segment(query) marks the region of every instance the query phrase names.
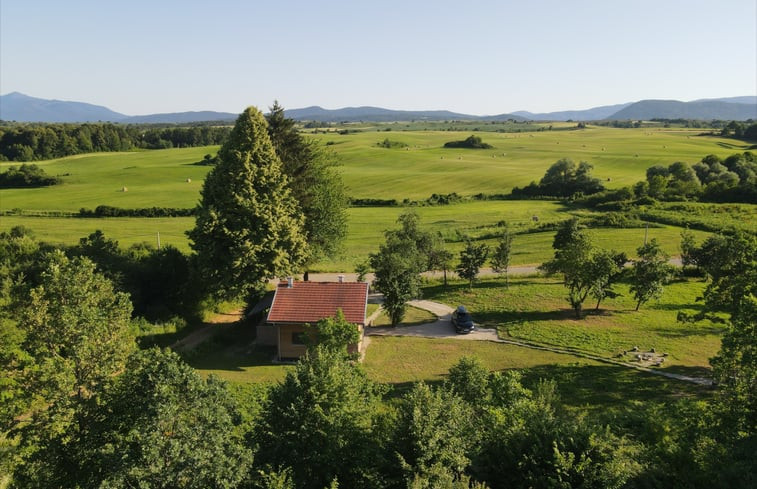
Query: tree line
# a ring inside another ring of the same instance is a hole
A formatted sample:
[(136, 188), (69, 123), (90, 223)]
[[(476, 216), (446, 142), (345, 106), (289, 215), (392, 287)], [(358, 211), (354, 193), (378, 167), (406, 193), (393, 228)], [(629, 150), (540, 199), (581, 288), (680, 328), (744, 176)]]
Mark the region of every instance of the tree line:
[(94, 152), (119, 151), (127, 151), (139, 148), (148, 149), (158, 149), (215, 145), (222, 144), (232, 128), (226, 126), (198, 125), (183, 127), (156, 127), (152, 125), (125, 125), (106, 123), (62, 124), (36, 124), (2, 123), (0, 127), (0, 161), (36, 161)]
[(721, 158), (716, 155), (707, 155), (694, 165), (683, 162), (675, 162), (667, 166), (656, 165), (646, 169), (646, 179), (631, 186), (610, 190), (606, 189), (601, 181), (591, 175), (593, 167), (590, 163), (582, 161), (577, 165), (569, 158), (562, 158), (550, 166), (538, 183), (532, 182), (523, 188), (514, 187), (510, 195), (515, 198), (567, 198), (592, 206), (612, 203), (641, 204), (649, 204), (658, 201), (675, 201), (696, 200), (706, 202), (732, 202), (757, 203), (757, 158), (750, 150)]

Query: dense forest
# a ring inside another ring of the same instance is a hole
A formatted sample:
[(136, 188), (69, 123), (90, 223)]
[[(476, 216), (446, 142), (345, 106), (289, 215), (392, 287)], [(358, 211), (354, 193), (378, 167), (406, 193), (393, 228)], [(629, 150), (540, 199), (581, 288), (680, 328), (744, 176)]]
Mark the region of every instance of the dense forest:
[(17, 161), (21, 162), (43, 160), (85, 153), (109, 151), (126, 151), (139, 148), (146, 149), (158, 149), (214, 145), (221, 144), (229, 134), (231, 127), (202, 124), (191, 126), (122, 125), (106, 123), (64, 124), (12, 124), (6, 123), (0, 125), (0, 161)]

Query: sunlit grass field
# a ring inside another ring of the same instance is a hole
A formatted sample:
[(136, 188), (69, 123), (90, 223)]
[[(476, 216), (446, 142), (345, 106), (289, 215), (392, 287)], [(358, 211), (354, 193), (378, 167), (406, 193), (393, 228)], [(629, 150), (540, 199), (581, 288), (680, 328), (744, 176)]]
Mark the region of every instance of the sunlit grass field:
[[(420, 215), (422, 228), (441, 235), (448, 241), (447, 248), (456, 254), (463, 246), (462, 236), (477, 238), (502, 229), (498, 224), (503, 221), (509, 222), (512, 231), (524, 230), (533, 224), (530, 217), (538, 216), (541, 224), (565, 220), (571, 216), (560, 203), (547, 201), (479, 201), (447, 206), (421, 207), (413, 209)], [(189, 252), (189, 245), (185, 232), (194, 226), (194, 218), (51, 218), (4, 216), (0, 218), (0, 230), (7, 230), (15, 226), (22, 225), (32, 230), (39, 240), (70, 245), (77, 244), (79, 239), (99, 229), (125, 247), (137, 243), (148, 242), (156, 246), (159, 232), (161, 245), (172, 245), (185, 252)], [(332, 260), (325, 260), (311, 267), (315, 271), (353, 272), (356, 264), (366, 259), (370, 253), (376, 252), (384, 237), (384, 231), (396, 228), (396, 217), (410, 209), (398, 207), (348, 208), (348, 232), (341, 255)], [(516, 235), (513, 242), (512, 265), (540, 264), (551, 257), (553, 252), (551, 246), (554, 235), (552, 231)], [(645, 230), (640, 228), (624, 229), (602, 228), (589, 231), (599, 246), (624, 251), (631, 256), (644, 241)], [(673, 226), (649, 227), (647, 239), (656, 238), (670, 255), (677, 255), (681, 229)], [(699, 242), (709, 234), (699, 231), (692, 231)], [(497, 245), (495, 238), (481, 241), (493, 246)]]
[[(433, 193), (442, 194), (453, 192), (464, 195), (480, 193), (507, 193), (515, 186), (524, 186), (534, 180), (538, 181), (549, 166), (560, 158), (567, 157), (577, 162), (584, 160), (594, 165), (594, 175), (604, 181), (606, 186), (612, 188), (632, 184), (644, 178), (647, 167), (659, 164), (667, 166), (676, 161), (684, 161), (693, 164), (709, 153), (724, 156), (747, 150), (749, 146), (730, 139), (711, 136), (700, 136), (701, 130), (656, 128), (622, 129), (589, 126), (584, 130), (517, 133), (475, 133), (495, 148), (484, 150), (442, 148), (445, 142), (464, 139), (474, 133), (445, 131), (370, 131), (346, 134), (319, 134), (314, 136), (338, 154), (343, 164), (343, 175), (350, 196), (362, 198), (424, 199)], [(408, 144), (405, 148), (389, 149), (376, 145), (385, 139)]]
[(511, 279), (510, 288), (505, 288), (503, 280), (492, 278), (482, 280), (469, 292), (467, 283), (456, 281), (446, 288), (438, 284), (432, 284), (424, 288), (424, 298), (451, 304), (466, 304), (476, 321), (486, 327), (497, 328), (501, 337), (563, 347), (610, 358), (625, 350), (630, 351), (635, 345), (646, 352), (651, 348), (669, 354), (662, 369), (704, 375), (709, 367), (709, 360), (719, 349), (722, 326), (711, 322), (682, 323), (677, 320), (678, 312), (694, 313), (700, 311), (703, 303), (696, 301), (701, 296), (705, 285), (701, 280), (676, 281), (667, 285), (661, 298), (643, 305), (638, 312), (634, 310), (636, 304), (627, 284), (621, 283), (615, 287), (620, 297), (604, 301), (597, 313), (593, 311), (595, 304), (590, 297), (584, 305), (587, 316), (580, 320), (576, 319), (566, 299), (567, 291), (558, 277), (518, 277)]
[[(609, 187), (628, 185), (644, 179), (646, 168), (656, 164), (668, 165), (676, 161), (696, 162), (709, 153), (725, 156), (748, 149), (748, 145), (730, 139), (698, 135), (700, 130), (669, 129), (659, 128), (622, 129), (591, 127), (582, 130), (517, 133), (478, 132), (484, 141), (494, 146), (492, 150), (443, 149), (444, 142), (467, 138), (472, 132), (438, 131), (370, 131), (341, 135), (336, 133), (312, 135), (337, 154), (348, 195), (355, 198), (425, 199), (434, 193), (441, 194), (456, 192), (462, 195), (507, 193), (515, 186), (522, 186), (541, 178), (548, 167), (558, 159), (568, 157), (576, 161), (586, 160), (595, 166), (594, 173)], [(158, 206), (163, 207), (192, 208), (198, 201), (202, 180), (210, 167), (193, 164), (202, 160), (205, 154), (215, 154), (218, 146), (115, 153), (96, 153), (38, 162), (48, 174), (62, 176), (64, 185), (35, 189), (12, 189), (0, 191), (0, 210), (15, 209), (76, 211), (101, 205), (129, 208)], [(408, 148), (390, 149), (376, 146), (386, 138), (408, 144)], [(0, 170), (12, 163), (0, 163)]]
[[(205, 154), (216, 154), (218, 146), (112, 153), (93, 153), (34, 163), (43, 168), (48, 175), (60, 175), (64, 184), (44, 188), (0, 190), (0, 210), (16, 209), (35, 210), (77, 211), (81, 208), (95, 209), (99, 204), (125, 208), (163, 207), (182, 208), (192, 208), (198, 203), (203, 180), (211, 167), (193, 164), (202, 160)], [(0, 166), (1, 171), (12, 164), (18, 167), (18, 163), (3, 162)]]

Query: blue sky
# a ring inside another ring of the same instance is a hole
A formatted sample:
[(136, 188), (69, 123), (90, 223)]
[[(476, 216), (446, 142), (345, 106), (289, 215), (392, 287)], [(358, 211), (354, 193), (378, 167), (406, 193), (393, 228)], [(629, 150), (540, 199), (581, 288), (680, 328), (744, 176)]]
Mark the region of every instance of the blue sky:
[(412, 110), (444, 109), (473, 114), (499, 114), (518, 110), (547, 111), (585, 108), (650, 98), (687, 100), (757, 94), (757, 2), (753, 0), (679, 0), (393, 1), (359, 1), (131, 0), (126, 2), (88, 1), (1, 0), (0, 5), (0, 94), (16, 91), (37, 97), (90, 102), (130, 115), (195, 110), (239, 112), (251, 104), (265, 109), (277, 98), (287, 109), (318, 105), (328, 108), (365, 105)]

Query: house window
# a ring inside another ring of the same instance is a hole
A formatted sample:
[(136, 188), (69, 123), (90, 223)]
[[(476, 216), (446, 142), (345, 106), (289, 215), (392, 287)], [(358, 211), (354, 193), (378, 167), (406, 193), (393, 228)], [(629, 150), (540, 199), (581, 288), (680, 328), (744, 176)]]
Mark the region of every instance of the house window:
[(293, 332), (292, 335), (291, 343), (294, 345), (306, 345), (306, 334), (303, 332)]

